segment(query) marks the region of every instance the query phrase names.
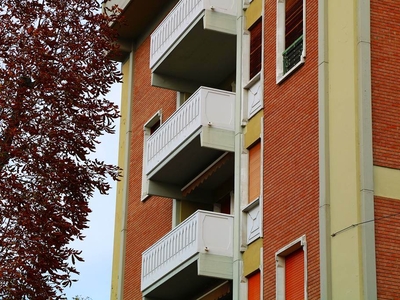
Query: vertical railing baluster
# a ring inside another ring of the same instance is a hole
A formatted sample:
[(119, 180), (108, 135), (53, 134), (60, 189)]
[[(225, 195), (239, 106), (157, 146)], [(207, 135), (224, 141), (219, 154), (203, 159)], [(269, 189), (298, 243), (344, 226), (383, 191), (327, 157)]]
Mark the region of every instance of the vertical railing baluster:
[(147, 139), (146, 152), (146, 173), (149, 173), (157, 164), (165, 159), (173, 149), (179, 145), (202, 124), (201, 120), (202, 108), (201, 108), (203, 101), (201, 93), (205, 88), (201, 87), (174, 113), (162, 124), (158, 130)]
[(160, 58), (162, 53), (171, 46), (174, 41), (196, 17), (202, 10), (202, 7), (199, 7), (199, 3), (205, 0), (181, 0), (175, 7), (164, 20), (156, 29), (151, 36), (151, 49), (150, 56), (151, 68), (156, 61)]

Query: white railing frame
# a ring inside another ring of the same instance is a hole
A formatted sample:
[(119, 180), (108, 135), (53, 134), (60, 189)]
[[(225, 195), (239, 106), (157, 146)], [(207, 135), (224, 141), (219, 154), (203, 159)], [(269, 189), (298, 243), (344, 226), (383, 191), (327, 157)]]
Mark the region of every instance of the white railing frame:
[[(152, 246), (142, 253), (142, 291), (159, 279), (173, 270), (196, 254), (199, 253), (205, 253), (209, 251), (213, 254), (228, 256), (232, 257), (233, 253), (232, 243), (233, 235), (233, 216), (225, 214), (199, 210), (193, 214), (158, 241)], [(212, 235), (216, 233), (207, 228), (203, 228), (205, 222), (205, 218), (223, 219), (229, 223), (228, 228), (213, 228), (214, 231), (222, 230), (231, 232), (222, 232), (224, 236), (228, 236), (228, 242), (221, 247), (221, 245), (205, 244), (204, 235)]]
[[(148, 139), (146, 143), (146, 174), (148, 174), (161, 162), (165, 160), (168, 155), (194, 133), (202, 126), (207, 126), (210, 122), (217, 128), (229, 130), (233, 130), (233, 121), (229, 124), (222, 124), (215, 116), (215, 119), (210, 119), (206, 112), (208, 105), (213, 105), (209, 102), (209, 98), (215, 96), (215, 110), (219, 107), (218, 99), (221, 95), (230, 99), (229, 105), (233, 108), (235, 95), (234, 93), (205, 87), (200, 87), (189, 99), (162, 124)], [(229, 113), (229, 106), (220, 111), (218, 118)], [(231, 111), (232, 115), (235, 112)]]
[(151, 35), (150, 58), (150, 68), (153, 68), (160, 59), (182, 35), (198, 18), (202, 14), (204, 10), (210, 10), (224, 13), (232, 15), (236, 14), (235, 4), (237, 0), (232, 0), (231, 4), (226, 7), (223, 5), (215, 5), (214, 3), (218, 4), (221, 2), (210, 0), (181, 0), (176, 5), (158, 26)]
[(203, 10), (202, 4), (204, 0), (180, 0), (177, 4), (154, 31), (151, 35), (150, 60), (150, 67), (151, 69), (160, 58), (182, 34), (185, 30), (200, 14)]

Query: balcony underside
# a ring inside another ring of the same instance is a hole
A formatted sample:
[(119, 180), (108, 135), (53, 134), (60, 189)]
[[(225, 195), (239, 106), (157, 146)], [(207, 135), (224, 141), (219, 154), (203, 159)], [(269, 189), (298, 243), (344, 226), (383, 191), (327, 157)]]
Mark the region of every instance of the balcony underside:
[(179, 1), (177, 0), (145, 0), (147, 1), (139, 0), (112, 0), (106, 4), (109, 7), (116, 4), (123, 10), (122, 14), (124, 18), (122, 25), (118, 25), (116, 27), (119, 37), (118, 36), (120, 47), (120, 56), (113, 58), (119, 61), (123, 61), (126, 56), (128, 55), (131, 50), (131, 43), (135, 41), (146, 32), (157, 26), (156, 20), (161, 20), (162, 17), (167, 14), (170, 9)]
[(160, 59), (152, 68), (152, 85), (169, 89), (192, 93), (201, 85), (217, 88), (221, 86), (228, 78), (234, 76), (236, 67), (236, 41), (234, 17), (218, 13), (214, 13), (206, 10), (200, 19), (193, 26), (188, 28), (183, 36), (179, 39), (162, 55)]
[[(124, 22), (118, 29), (119, 37), (126, 40), (134, 40), (148, 30), (155, 20), (160, 19), (157, 15), (165, 15), (179, 0), (145, 0), (147, 1), (139, 0), (112, 0), (107, 6), (118, 4), (123, 11)], [(156, 26), (157, 24), (152, 25)]]
[(146, 300), (150, 300), (154, 299), (161, 300), (184, 300), (191, 299), (198, 295), (201, 295), (205, 291), (222, 283), (226, 280), (232, 280), (233, 274), (232, 267), (233, 261), (231, 257), (228, 257), (199, 253), (176, 269), (165, 276), (143, 291), (143, 295)]
[(214, 193), (217, 189), (225, 186), (228, 191), (232, 188), (234, 169), (234, 160), (232, 155), (227, 154), (226, 150), (233, 151), (233, 132), (224, 132), (231, 137), (227, 140), (228, 147), (224, 149), (212, 148), (202, 146), (206, 134), (196, 133), (193, 138), (177, 149), (162, 164), (149, 174), (149, 187), (148, 194), (171, 198), (200, 202), (208, 202), (212, 203), (220, 196)]

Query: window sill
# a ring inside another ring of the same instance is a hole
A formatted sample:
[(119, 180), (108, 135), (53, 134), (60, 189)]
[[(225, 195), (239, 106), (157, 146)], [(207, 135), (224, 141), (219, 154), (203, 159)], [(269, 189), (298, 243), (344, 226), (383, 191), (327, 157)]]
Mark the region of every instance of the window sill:
[(257, 198), (247, 205), (242, 209), (243, 212), (247, 212), (251, 210), (255, 207), (259, 205), (259, 197), (257, 197)]
[(280, 84), (281, 83), (299, 68), (305, 63), (305, 57), (303, 56), (301, 56), (300, 61), (293, 67), (287, 72), (283, 75), (278, 75), (277, 77), (276, 84)]
[(254, 76), (250, 79), (244, 87), (244, 89), (248, 89), (250, 88), (256, 83), (260, 80), (261, 76), (261, 71), (259, 72)]
[(151, 196), (148, 194), (144, 194), (142, 195), (141, 196), (141, 201), (143, 202), (149, 198)]

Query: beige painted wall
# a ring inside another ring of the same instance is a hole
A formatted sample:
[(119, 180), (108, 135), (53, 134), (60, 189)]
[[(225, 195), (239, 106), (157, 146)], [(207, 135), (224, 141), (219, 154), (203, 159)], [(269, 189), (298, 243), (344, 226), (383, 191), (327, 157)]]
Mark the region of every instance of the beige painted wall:
[(255, 271), (260, 268), (261, 264), (260, 255), (260, 249), (262, 248), (263, 244), (263, 239), (261, 238), (254, 242), (249, 245), (247, 249), (243, 254), (243, 273), (244, 277), (249, 275)]
[(378, 196), (395, 199), (400, 199), (400, 170), (387, 168), (384, 167), (374, 166), (374, 195)]
[(253, 0), (250, 4), (245, 13), (246, 21), (246, 28), (249, 29), (254, 22), (258, 20), (261, 16), (262, 12), (262, 1), (260, 0)]
[[(328, 17), (329, 69), (329, 140), (331, 223), (331, 232), (336, 232), (360, 221), (360, 179), (358, 129), (358, 90), (357, 23), (357, 0), (337, 0), (328, 2), (329, 19)], [(331, 240), (332, 266), (332, 299), (347, 299), (352, 300), (363, 299), (363, 281), (361, 247), (361, 236), (360, 227), (353, 227), (334, 236)]]
[(186, 219), (198, 210), (208, 210), (212, 211), (213, 207), (213, 204), (201, 203), (186, 201), (181, 201), (180, 214), (180, 222), (184, 221)]
[[(123, 207), (123, 198), (125, 193), (124, 188), (124, 180), (123, 180), (117, 182), (116, 203), (114, 237), (113, 256), (112, 266), (111, 299), (114, 300), (118, 299), (118, 282), (120, 271), (121, 247), (122, 226), (123, 227), (122, 221), (125, 211)], [(125, 165), (127, 133), (129, 135), (129, 128), (127, 122), (129, 94), (129, 82), (131, 79), (129, 72), (130, 61), (129, 59), (122, 64), (122, 70), (124, 77), (121, 90), (121, 108), (120, 106), (121, 114), (120, 124), (119, 143), (119, 148), (118, 165), (122, 167)]]
[(260, 138), (261, 134), (262, 119), (263, 115), (263, 110), (261, 110), (261, 111), (251, 118), (247, 124), (246, 128), (244, 130), (244, 147), (247, 148), (249, 147)]

